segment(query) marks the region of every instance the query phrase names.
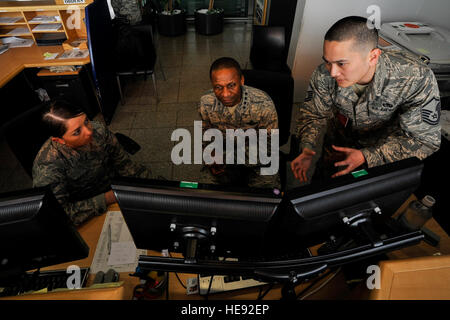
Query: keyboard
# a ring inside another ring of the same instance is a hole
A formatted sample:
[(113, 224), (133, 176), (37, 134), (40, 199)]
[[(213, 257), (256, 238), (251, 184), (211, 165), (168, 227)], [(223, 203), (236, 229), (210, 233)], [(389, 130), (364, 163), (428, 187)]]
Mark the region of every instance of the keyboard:
[[(5, 296), (14, 296), (30, 292), (46, 289), (50, 291), (57, 289), (67, 289), (67, 279), (74, 274), (72, 273), (66, 273), (66, 269), (59, 270), (41, 271), (38, 273), (32, 272), (28, 272), (15, 282), (6, 286), (0, 287), (0, 297)], [(80, 286), (85, 287), (87, 278), (89, 273), (89, 267), (85, 268), (80, 268)]]
[[(239, 276), (234, 276), (214, 275), (210, 290), (209, 291), (210, 294), (236, 290), (253, 287), (260, 286), (267, 284), (268, 283), (264, 282), (258, 281), (249, 277)], [(211, 279), (211, 275), (199, 275), (199, 291), (200, 295), (206, 295), (208, 292), (209, 284)]]

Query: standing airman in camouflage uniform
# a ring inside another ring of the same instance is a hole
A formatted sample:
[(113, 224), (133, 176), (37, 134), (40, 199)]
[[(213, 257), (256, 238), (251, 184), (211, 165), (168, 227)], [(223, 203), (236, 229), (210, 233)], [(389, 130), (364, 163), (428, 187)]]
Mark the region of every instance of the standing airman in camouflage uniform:
[(440, 102), (438, 86), (433, 73), (428, 67), (415, 57), (405, 52), (381, 50), (377, 47), (378, 34), (376, 28), (369, 28), (366, 19), (358, 17), (347, 17), (337, 22), (326, 34), (324, 44), (324, 62), (314, 72), (311, 78), (309, 88), (297, 122), (297, 134), (302, 152), (292, 163), (291, 167), (296, 178), (303, 182), (307, 180), (306, 173), (316, 152), (320, 152), (321, 141), (324, 140), (323, 160), (316, 170), (329, 168), (333, 166), (339, 167), (337, 174), (335, 167), (333, 177), (346, 174), (363, 165), (373, 167), (411, 157), (423, 159), (439, 149), (440, 143)]
[(111, 0), (111, 5), (113, 9), (116, 16), (121, 16), (126, 17), (131, 25), (136, 25), (142, 21), (142, 4), (141, 0)]
[(117, 202), (111, 188), (111, 180), (115, 175), (151, 178), (149, 170), (140, 165), (133, 163), (116, 138), (103, 124), (95, 121), (90, 122), (81, 110), (61, 102), (51, 104), (48, 112), (44, 115), (43, 120), (47, 123), (52, 135), (42, 146), (34, 161), (32, 174), (34, 187), (50, 186), (56, 198), (61, 204), (74, 224), (78, 225), (91, 217), (103, 214), (106, 210), (108, 205)]
[[(210, 75), (213, 89), (200, 98), (199, 112), (202, 118), (203, 131), (213, 128), (221, 131), (225, 142), (226, 129), (239, 129), (246, 130), (252, 128), (258, 133), (258, 129), (268, 129), (268, 146), (270, 146), (270, 130), (278, 128), (278, 120), (276, 110), (272, 100), (266, 93), (258, 89), (244, 85), (244, 79), (239, 65), (234, 59), (225, 57), (216, 60), (211, 66)], [(254, 165), (248, 164), (248, 142), (246, 142), (246, 165), (215, 164), (209, 167), (215, 181), (222, 184), (247, 185), (252, 187), (271, 188), (280, 186), (279, 175), (261, 175), (259, 169), (261, 165)], [(224, 163), (226, 157), (224, 154)]]

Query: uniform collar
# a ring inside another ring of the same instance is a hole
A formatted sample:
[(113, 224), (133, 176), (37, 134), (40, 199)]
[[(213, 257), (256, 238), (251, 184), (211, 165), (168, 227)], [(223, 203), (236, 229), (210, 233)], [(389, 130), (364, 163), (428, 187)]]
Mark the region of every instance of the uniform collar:
[[(247, 110), (248, 110), (249, 98), (249, 91), (247, 86), (243, 85), (241, 91), (242, 89), (242, 95), (241, 100), (236, 107), (235, 110), (239, 110), (241, 114)], [(217, 97), (214, 96), (216, 101), (216, 105), (223, 110), (227, 110), (229, 112), (227, 107), (224, 106)]]
[(375, 72), (373, 80), (370, 85), (371, 85), (372, 90), (375, 94), (375, 96), (381, 96), (381, 95), (385, 80), (387, 79), (387, 72), (386, 59), (384, 51), (382, 51), (377, 63)]
[(91, 144), (95, 143), (95, 139), (93, 139), (90, 146), (84, 146), (77, 149), (72, 148), (64, 144), (62, 144), (56, 141), (51, 140), (51, 142), (52, 146), (62, 154), (67, 157), (70, 158), (80, 158), (82, 153), (85, 153), (93, 150), (98, 145), (93, 145)]

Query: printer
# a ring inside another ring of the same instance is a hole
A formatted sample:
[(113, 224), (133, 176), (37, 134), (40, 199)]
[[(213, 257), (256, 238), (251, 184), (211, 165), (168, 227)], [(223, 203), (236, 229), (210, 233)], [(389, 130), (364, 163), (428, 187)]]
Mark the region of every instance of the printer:
[(387, 22), (382, 24), (379, 34), (382, 39), (387, 41), (395, 47), (408, 51), (416, 55), (429, 66), (434, 73), (437, 80), (440, 91), (442, 108), (450, 109), (450, 31), (446, 29), (428, 24), (423, 22)]

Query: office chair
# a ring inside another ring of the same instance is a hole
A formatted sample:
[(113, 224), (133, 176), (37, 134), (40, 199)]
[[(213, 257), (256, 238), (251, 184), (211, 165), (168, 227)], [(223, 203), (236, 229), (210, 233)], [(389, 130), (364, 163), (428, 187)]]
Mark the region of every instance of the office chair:
[(34, 160), (41, 147), (50, 136), (50, 135), (47, 129), (40, 120), (43, 112), (44, 112), (48, 105), (47, 103), (42, 103), (26, 111), (5, 124), (2, 131), (11, 150), (28, 175), (32, 178), (32, 169)]
[(155, 75), (156, 53), (153, 40), (153, 33), (151, 25), (145, 25), (131, 26), (118, 21), (114, 21), (113, 29), (115, 34), (115, 44), (114, 48), (115, 56), (115, 72), (118, 85), (121, 102), (124, 103), (122, 88), (120, 80), (121, 76), (144, 75), (145, 81), (148, 74), (152, 76), (153, 85), (157, 102), (159, 101)]
[(286, 73), (263, 70), (242, 70), (244, 77), (244, 83), (249, 86), (257, 88), (267, 93), (271, 98), (275, 105), (278, 117), (278, 122), (280, 133), (280, 146), (288, 142), (290, 134), (290, 130), (292, 111), (294, 87), (294, 81), (291, 75)]
[[(157, 21), (158, 13), (164, 11), (159, 1), (152, 0), (148, 0), (143, 8), (142, 23), (138, 26), (134, 26), (139, 29), (143, 27), (145, 28), (149, 25), (152, 27), (151, 32), (153, 37), (154, 47), (158, 49), (159, 34), (157, 31)], [(164, 82), (166, 79), (165, 74), (160, 59), (157, 59), (162, 75)]]
[(281, 26), (262, 26), (254, 25), (252, 33), (252, 43), (250, 51), (250, 61), (254, 69), (291, 73), (291, 71), (286, 62), (288, 49), (285, 44), (285, 28)]
[[(271, 98), (274, 103), (278, 115), (279, 137), (279, 141), (280, 147), (288, 142), (290, 135), (291, 118), (292, 114), (294, 87), (294, 81), (291, 75), (287, 73), (263, 70), (242, 70), (244, 77), (244, 83), (249, 86), (257, 88), (266, 92)], [(290, 160), (292, 152), (290, 151), (288, 155), (280, 151), (279, 155), (280, 157), (280, 177), (282, 189), (284, 190), (286, 185), (286, 163)]]

